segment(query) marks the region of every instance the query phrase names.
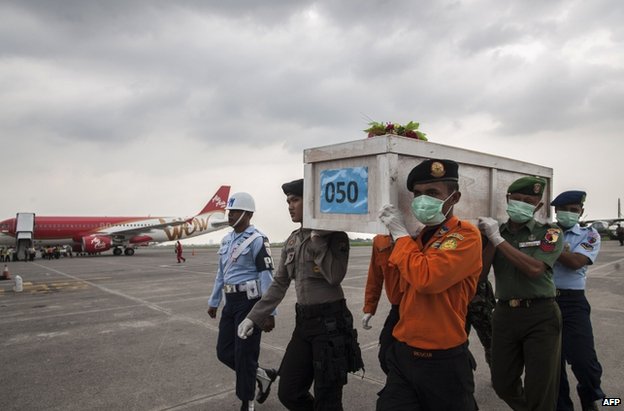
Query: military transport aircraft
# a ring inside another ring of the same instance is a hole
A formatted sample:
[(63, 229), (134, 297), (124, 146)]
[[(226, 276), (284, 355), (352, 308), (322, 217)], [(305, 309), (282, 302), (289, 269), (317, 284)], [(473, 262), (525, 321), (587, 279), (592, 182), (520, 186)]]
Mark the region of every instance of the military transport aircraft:
[(44, 246), (71, 245), (75, 252), (97, 253), (112, 249), (115, 255), (133, 255), (135, 246), (183, 239), (197, 236), (224, 228), (228, 225), (225, 209), (231, 186), (221, 186), (215, 194), (198, 214), (192, 218), (172, 217), (91, 217), (69, 216), (39, 216), (32, 213), (18, 213), (16, 217), (0, 222), (0, 246), (6, 246), (22, 248), (23, 236), (30, 246), (39, 247)]

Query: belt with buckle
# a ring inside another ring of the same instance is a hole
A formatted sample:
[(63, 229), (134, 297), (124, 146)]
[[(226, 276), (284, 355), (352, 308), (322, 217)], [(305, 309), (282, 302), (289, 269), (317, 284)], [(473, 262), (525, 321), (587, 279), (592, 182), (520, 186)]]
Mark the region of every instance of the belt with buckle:
[(240, 284), (224, 284), (223, 289), (223, 290), (226, 294), (246, 291), (246, 285), (247, 284), (244, 283)]
[(522, 299), (498, 300), (498, 305), (508, 306), (512, 308), (525, 307), (527, 308), (533, 305), (537, 305), (556, 301), (554, 297), (548, 297), (546, 298)]

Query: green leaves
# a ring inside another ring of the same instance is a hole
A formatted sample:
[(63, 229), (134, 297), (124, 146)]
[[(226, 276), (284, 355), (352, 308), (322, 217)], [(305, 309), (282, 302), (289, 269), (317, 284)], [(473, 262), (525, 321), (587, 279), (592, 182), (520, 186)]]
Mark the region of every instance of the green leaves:
[(389, 134), (396, 135), (428, 141), (425, 134), (417, 130), (419, 126), (419, 123), (411, 121), (404, 125), (389, 122), (385, 123), (372, 121), (367, 124), (371, 127), (362, 131), (369, 133), (368, 134), (368, 138), (376, 136)]

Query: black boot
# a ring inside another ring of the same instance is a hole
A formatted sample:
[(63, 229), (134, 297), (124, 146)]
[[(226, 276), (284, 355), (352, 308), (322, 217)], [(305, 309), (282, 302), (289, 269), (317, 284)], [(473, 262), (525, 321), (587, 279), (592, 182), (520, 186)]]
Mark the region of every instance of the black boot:
[(258, 388), (258, 392), (256, 396), (256, 401), (261, 404), (265, 402), (270, 392), (271, 385), (277, 377), (277, 371), (274, 369), (265, 369), (258, 366), (257, 373), (257, 377), (256, 377)]

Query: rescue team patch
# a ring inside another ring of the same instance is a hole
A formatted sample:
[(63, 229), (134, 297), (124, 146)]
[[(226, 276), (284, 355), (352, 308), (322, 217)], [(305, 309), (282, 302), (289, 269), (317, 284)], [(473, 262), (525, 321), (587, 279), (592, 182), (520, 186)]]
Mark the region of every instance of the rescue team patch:
[(594, 250), (594, 246), (588, 243), (583, 242), (585, 243), (581, 243), (581, 247), (588, 251), (592, 251)]
[(457, 240), (454, 238), (448, 238), (441, 244), (440, 249), (445, 250), (449, 250), (456, 249), (457, 247)]
[(452, 238), (450, 237), (455, 238), (457, 238), (459, 240), (464, 240), (464, 238), (461, 234), (457, 233), (452, 233), (447, 236), (447, 237)]

